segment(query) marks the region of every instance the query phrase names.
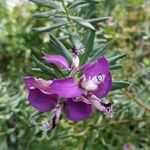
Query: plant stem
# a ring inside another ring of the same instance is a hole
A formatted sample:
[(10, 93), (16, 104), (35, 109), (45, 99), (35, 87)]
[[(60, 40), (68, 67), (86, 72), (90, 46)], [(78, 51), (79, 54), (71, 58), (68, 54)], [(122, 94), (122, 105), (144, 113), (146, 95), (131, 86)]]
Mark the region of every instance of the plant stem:
[(76, 28), (71, 18), (70, 19), (69, 11), (65, 4), (64, 0), (61, 0), (62, 2), (63, 7), (66, 15), (67, 17), (67, 19), (69, 23), (73, 30), (74, 31), (76, 31)]
[(136, 119), (132, 119), (132, 120), (125, 119), (117, 121), (118, 120), (110, 121), (111, 122), (102, 121), (100, 124), (96, 125), (90, 125), (83, 129), (81, 126), (81, 128), (72, 124), (71, 123), (72, 128), (73, 126), (75, 130), (80, 131), (84, 131), (82, 130), (89, 132), (89, 131), (94, 129), (97, 130), (98, 128), (98, 130), (102, 127), (106, 127), (107, 125), (107, 127), (111, 125), (120, 125), (129, 124), (133, 124), (134, 122), (134, 124), (146, 121), (148, 121), (148, 118), (140, 118)]
[(134, 123), (144, 122), (145, 121), (149, 119), (147, 118), (139, 118), (137, 119), (132, 120), (128, 120), (124, 119), (126, 120), (115, 121), (111, 121), (106, 124), (106, 122), (103, 122), (99, 125), (95, 126), (91, 125), (89, 128), (89, 130), (92, 129), (99, 129), (100, 127), (112, 125), (120, 125)]
[(140, 107), (142, 107), (145, 111), (150, 112), (150, 108), (146, 106), (137, 99), (130, 94), (124, 90), (122, 90), (122, 93), (130, 99), (137, 103)]

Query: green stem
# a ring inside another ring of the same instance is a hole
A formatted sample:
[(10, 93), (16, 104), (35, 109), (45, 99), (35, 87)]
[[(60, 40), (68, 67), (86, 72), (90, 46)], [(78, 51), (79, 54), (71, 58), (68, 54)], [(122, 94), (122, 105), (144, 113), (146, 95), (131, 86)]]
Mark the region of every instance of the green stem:
[(124, 90), (122, 90), (122, 93), (130, 99), (137, 103), (138, 105), (139, 106), (145, 110), (145, 111), (150, 112), (150, 108), (147, 106), (146, 106), (141, 102), (133, 96)]
[(64, 0), (61, 0), (62, 2), (63, 7), (68, 21), (73, 30), (73, 31), (77, 31), (75, 26), (70, 16), (69, 11), (65, 4)]

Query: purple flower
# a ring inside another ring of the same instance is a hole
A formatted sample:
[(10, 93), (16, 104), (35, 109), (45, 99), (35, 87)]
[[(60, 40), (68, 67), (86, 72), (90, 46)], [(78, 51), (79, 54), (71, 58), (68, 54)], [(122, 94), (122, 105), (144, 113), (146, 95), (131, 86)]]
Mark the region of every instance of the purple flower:
[(132, 150), (132, 148), (131, 144), (125, 144), (123, 148), (123, 150)]
[(112, 27), (115, 26), (115, 21), (114, 23), (113, 17), (109, 17), (107, 21), (108, 26), (111, 26), (109, 27), (113, 26)]
[(70, 75), (65, 78), (50, 80), (48, 81), (34, 77), (29, 76), (24, 78), (25, 84), (28, 91), (28, 95), (29, 103), (35, 108), (41, 112), (52, 112), (52, 117), (50, 126), (47, 122), (42, 123), (44, 127), (48, 127), (48, 129), (54, 128), (58, 121), (63, 111), (69, 119), (75, 121), (80, 121), (89, 118), (92, 113), (94, 106), (99, 110), (105, 114), (108, 115), (113, 112), (112, 107), (110, 103), (105, 103), (102, 98), (106, 97), (111, 89), (112, 85), (112, 79), (107, 58), (105, 56), (98, 58), (95, 62), (91, 62), (79, 67), (79, 57), (76, 55), (73, 56), (73, 61), (71, 65), (63, 56), (57, 55), (50, 55), (46, 54), (43, 58), (47, 63), (51, 63), (57, 66), (65, 69), (69, 71)]
[(74, 45), (72, 49), (72, 50), (74, 54), (75, 55), (79, 56), (79, 55), (84, 53), (84, 48), (83, 44), (78, 41), (75, 41)]

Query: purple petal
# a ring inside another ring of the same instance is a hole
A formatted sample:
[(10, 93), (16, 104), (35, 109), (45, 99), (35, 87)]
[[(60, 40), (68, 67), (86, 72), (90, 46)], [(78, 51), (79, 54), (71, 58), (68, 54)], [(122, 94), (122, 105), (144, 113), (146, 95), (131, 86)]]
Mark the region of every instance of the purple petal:
[(83, 71), (93, 64), (94, 64), (94, 62), (90, 62), (92, 63), (88, 63), (83, 65), (78, 69), (82, 71)]
[(97, 97), (93, 95), (90, 99), (91, 105), (92, 103), (95, 107), (106, 115), (109, 116), (113, 115), (114, 111), (112, 107), (111, 103), (105, 103), (101, 100), (97, 98)]
[(51, 88), (52, 88), (54, 92), (60, 96), (67, 98), (71, 98), (76, 97), (81, 95), (81, 90), (80, 90), (78, 85), (77, 83), (73, 78), (69, 77), (69, 78), (62, 79), (58, 79), (54, 80), (52, 84), (51, 83)]
[(28, 77), (24, 77), (24, 81), (25, 85), (28, 90), (34, 87), (35, 87), (36, 84), (34, 83), (36, 82), (35, 79), (37, 78), (29, 76)]
[(98, 98), (102, 98), (106, 96), (107, 96), (110, 91), (112, 87), (112, 79), (110, 71), (105, 77), (104, 82), (98, 86), (98, 89), (92, 92), (94, 94), (92, 95), (96, 95)]
[(52, 110), (52, 108), (53, 110), (55, 106), (57, 101), (58, 96), (55, 94), (46, 94), (42, 92), (42, 91), (37, 88), (33, 89), (30, 89), (29, 92), (29, 97), (28, 95), (29, 102), (32, 106), (41, 112), (47, 112)]
[(62, 67), (67, 69), (71, 68), (70, 67), (69, 63), (66, 58), (60, 55), (50, 55), (46, 54), (43, 58), (47, 63), (51, 63), (57, 66)]
[(104, 75), (108, 73), (109, 69), (109, 64), (107, 59), (105, 58), (107, 57), (102, 56), (104, 57), (99, 58), (93, 63), (85, 64), (85, 65), (81, 67), (81, 72), (83, 72), (83, 73), (86, 77), (87, 78), (97, 76), (100, 74), (103, 74)]
[(50, 84), (53, 82), (51, 80), (47, 81), (42, 79), (38, 79), (34, 77), (30, 76), (26, 77), (25, 76), (24, 81), (25, 85), (28, 90), (38, 88), (39, 89), (46, 94), (52, 94), (53, 92), (50, 87)]
[(67, 103), (65, 107), (65, 112), (68, 118), (74, 121), (79, 121), (89, 118), (92, 112), (92, 105), (84, 103), (85, 102), (75, 102), (71, 99), (68, 99)]
[(90, 100), (91, 104), (93, 104), (96, 108), (102, 112), (108, 111), (107, 110), (105, 107), (105, 106), (102, 105), (100, 101), (94, 98), (91, 98)]

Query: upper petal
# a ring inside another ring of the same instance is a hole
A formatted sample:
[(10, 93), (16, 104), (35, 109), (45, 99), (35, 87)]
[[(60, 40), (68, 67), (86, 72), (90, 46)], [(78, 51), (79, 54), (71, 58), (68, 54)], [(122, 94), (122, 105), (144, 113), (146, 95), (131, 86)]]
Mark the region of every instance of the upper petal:
[(110, 71), (105, 77), (104, 82), (98, 86), (98, 87), (95, 91), (91, 92), (99, 98), (102, 98), (106, 96), (107, 96), (110, 91), (112, 87), (112, 77)]
[(53, 82), (50, 80), (46, 81), (46, 80), (39, 78), (41, 79), (35, 78), (37, 77), (27, 76), (29, 77), (24, 77), (24, 81), (25, 85), (28, 90), (37, 88), (41, 90), (43, 92), (48, 94), (52, 94), (53, 92), (49, 85)]
[(47, 63), (51, 63), (57, 66), (62, 67), (67, 69), (71, 68), (70, 67), (69, 63), (66, 58), (60, 55), (50, 55), (46, 54), (43, 58)]
[(54, 92), (60, 96), (67, 98), (71, 98), (76, 97), (81, 95), (81, 91), (79, 87), (77, 82), (71, 77), (67, 78), (61, 79), (58, 79), (54, 80), (51, 85), (51, 89), (52, 88)]
[(91, 104), (87, 104), (83, 102), (76, 102), (71, 99), (68, 99), (67, 103), (65, 107), (65, 112), (68, 118), (74, 121), (79, 121), (89, 118), (92, 112), (92, 106)]
[(40, 89), (36, 88), (34, 89), (30, 89), (29, 92), (29, 97), (28, 95), (29, 102), (32, 106), (41, 112), (47, 112), (52, 110), (52, 108), (53, 110), (55, 106), (57, 101), (58, 96), (55, 94), (47, 94), (43, 93)]
[(87, 63), (81, 66), (81, 67), (78, 69), (82, 71), (86, 69), (93, 64), (95, 63), (93, 62), (89, 63)]
[(104, 75), (108, 73), (109, 69), (109, 65), (108, 61), (105, 56), (98, 58), (94, 63), (90, 63), (86, 64), (85, 65), (80, 68), (82, 69), (80, 69), (82, 73), (86, 76), (86, 78), (97, 76), (100, 74), (104, 74)]

